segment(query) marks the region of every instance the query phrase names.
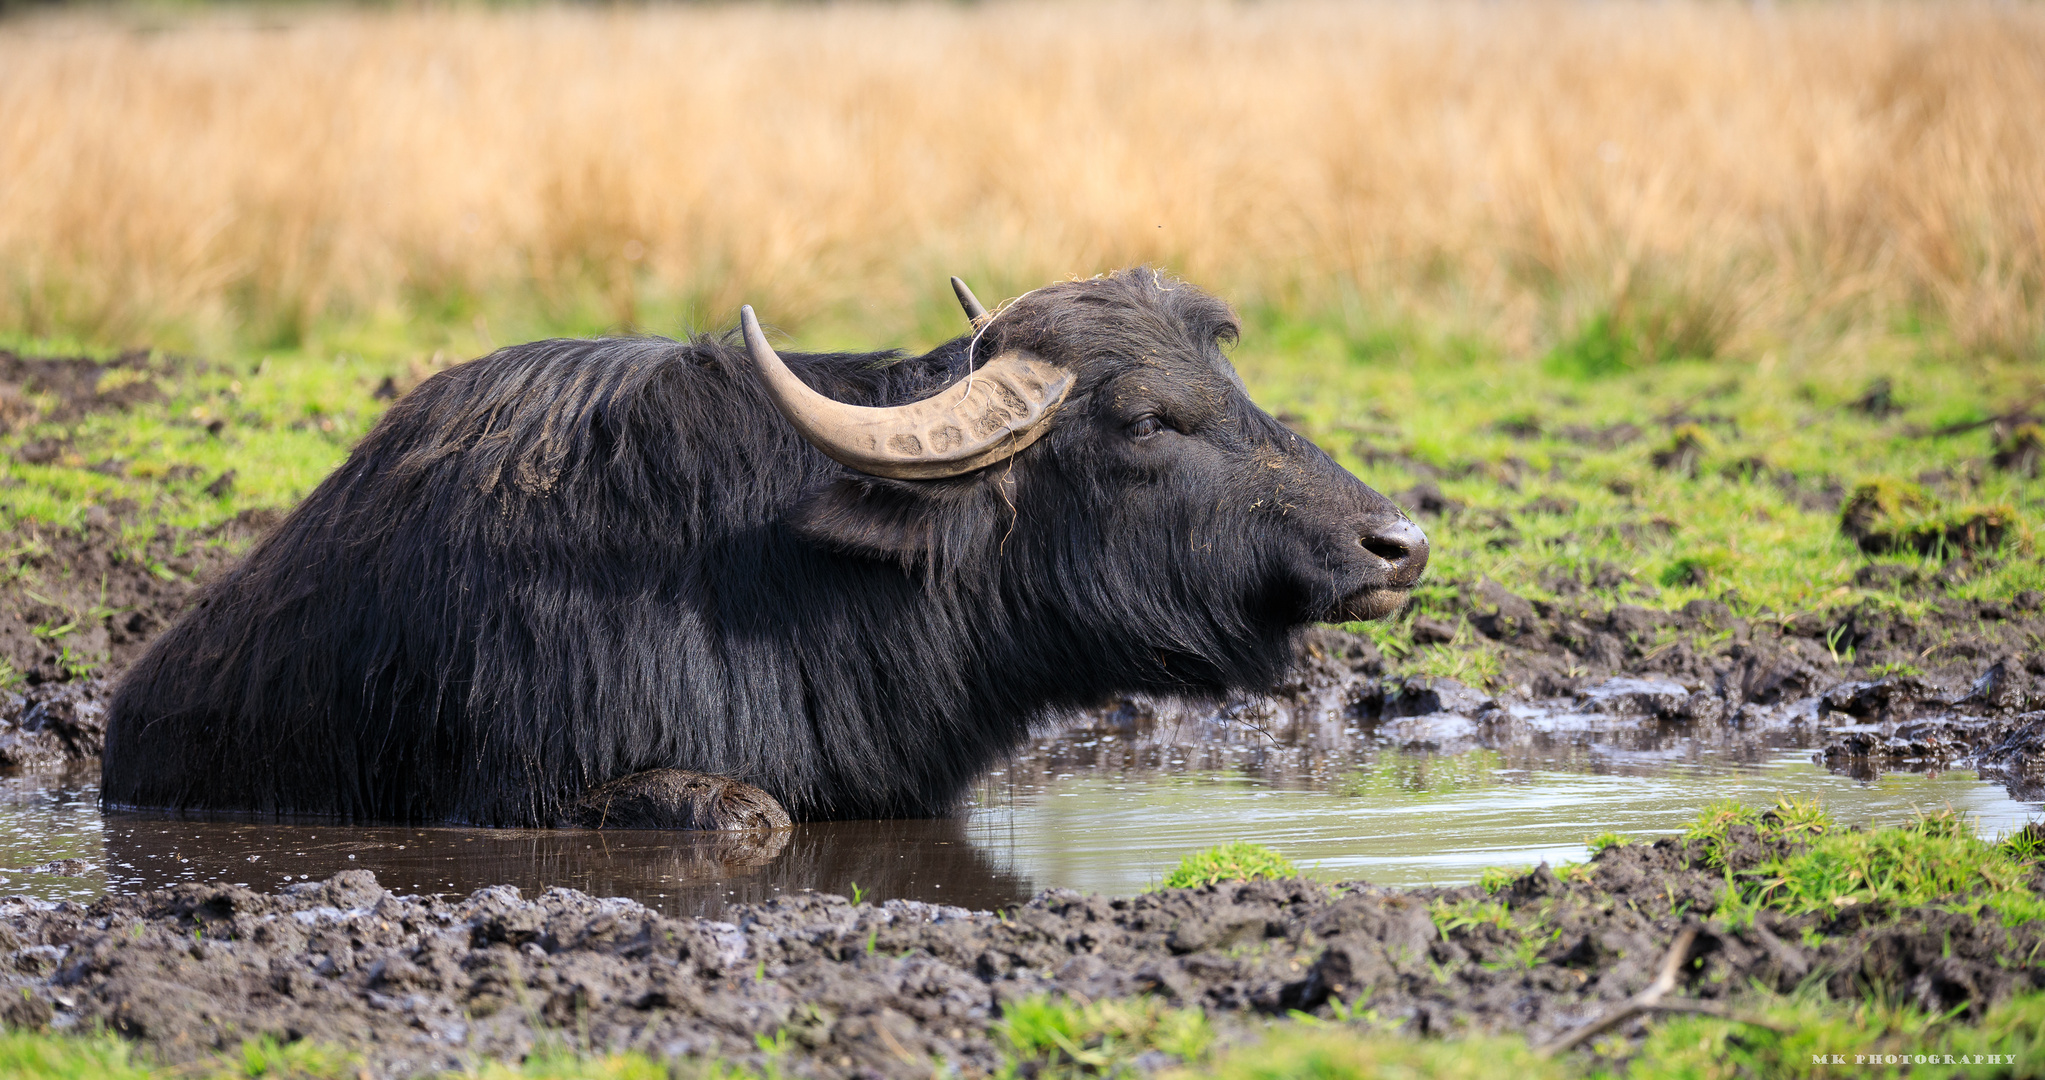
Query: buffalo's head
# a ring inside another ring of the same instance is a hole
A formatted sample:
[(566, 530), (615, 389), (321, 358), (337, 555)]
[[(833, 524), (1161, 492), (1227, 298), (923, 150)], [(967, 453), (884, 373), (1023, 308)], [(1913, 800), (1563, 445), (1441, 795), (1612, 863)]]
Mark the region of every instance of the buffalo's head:
[(1036, 289), (989, 316), (954, 278), (976, 332), (939, 350), (973, 373), (918, 401), (881, 408), (836, 402), (808, 388), (769, 348), (749, 308), (743, 318), (749, 351), (769, 397), (810, 443), (853, 470), (811, 497), (794, 515), (797, 529), (814, 542), (846, 553), (890, 559), (962, 582), (965, 590), (1089, 648), (1155, 667), (1157, 686), (1234, 687), (1274, 677), (1274, 643), (1305, 623), (1379, 618), (1399, 609), (1428, 562), (1427, 537), (1398, 508), (1254, 404), (1223, 350), (1240, 328), (1226, 305), (1192, 287), (1146, 269)]

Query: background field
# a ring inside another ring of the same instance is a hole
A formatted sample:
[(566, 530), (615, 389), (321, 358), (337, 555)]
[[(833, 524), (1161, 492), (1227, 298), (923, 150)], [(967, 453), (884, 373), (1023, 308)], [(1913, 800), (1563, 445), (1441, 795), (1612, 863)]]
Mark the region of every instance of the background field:
[(1492, 576), (1534, 598), (1585, 587), (1612, 599), (1672, 606), (1702, 595), (1783, 612), (1873, 598), (1907, 608), (1930, 600), (1888, 578), (1856, 580), (1868, 557), (1837, 526), (1857, 486), (1879, 482), (1908, 524), (1992, 520), (1998, 542), (1934, 546), (1916, 572), (1950, 594), (2000, 598), (2045, 585), (2037, 560), (2040, 361), (2045, 358), (2045, 7), (1983, 4), (1058, 4), (445, 8), (116, 8), (0, 19), (0, 342), (27, 356), (154, 349), (153, 359), (93, 371), (99, 398), (72, 409), (32, 378), (10, 386), (1, 513), (32, 554), (42, 531), (109, 521), (166, 576), (183, 572), (144, 545), (159, 524), (198, 529), (303, 495), (401, 391), (440, 366), (541, 334), (721, 329), (750, 301), (800, 347), (927, 345), (962, 328), (942, 280), (963, 273), (991, 300), (1063, 277), (1152, 262), (1226, 297), (1246, 316), (1239, 362), (1255, 394), (1371, 482), (1429, 510), (1440, 590)]
[(332, 323), (382, 322), (412, 340), (436, 322), (464, 348), (540, 330), (725, 323), (743, 298), (790, 327), (839, 321), (863, 339), (932, 330), (945, 273), (962, 273), (998, 294), (1137, 262), (1162, 263), (1249, 306), (1338, 316), (1349, 329), (1420, 317), (1517, 353), (1536, 352), (1604, 318), (1641, 354), (1793, 359), (1924, 325), (1959, 352), (2036, 356), (2045, 283), (2045, 10), (2030, 5), (1310, 4), (1039, 4), (1031, 3), (392, 11), (265, 9), (12, 19), (0, 34), (1, 320), (27, 333), (190, 348), (303, 345)]

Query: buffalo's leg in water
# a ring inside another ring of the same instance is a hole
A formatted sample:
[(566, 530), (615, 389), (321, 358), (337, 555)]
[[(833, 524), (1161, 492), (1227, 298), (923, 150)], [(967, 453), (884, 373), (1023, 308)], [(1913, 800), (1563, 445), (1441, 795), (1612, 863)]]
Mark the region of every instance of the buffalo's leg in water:
[(588, 792), (564, 811), (563, 824), (589, 828), (732, 830), (788, 829), (792, 821), (783, 807), (763, 789), (725, 777), (674, 769), (655, 769), (611, 781)]

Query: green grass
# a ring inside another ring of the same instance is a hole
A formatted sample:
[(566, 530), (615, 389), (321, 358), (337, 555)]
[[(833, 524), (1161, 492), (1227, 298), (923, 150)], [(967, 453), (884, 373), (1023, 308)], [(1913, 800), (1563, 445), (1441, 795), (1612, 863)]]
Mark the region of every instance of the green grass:
[[(371, 395), (386, 374), (404, 373), (403, 364), (373, 363), (356, 354), (313, 358), (304, 356), (223, 362), (165, 359), (156, 377), (165, 399), (123, 412), (95, 412), (70, 425), (35, 424), (5, 440), (10, 450), (39, 439), (70, 437), (69, 453), (47, 464), (31, 464), (10, 453), (0, 458), (0, 520), (75, 527), (91, 506), (131, 501), (139, 511), (126, 532), (139, 540), (160, 524), (189, 528), (210, 526), (252, 507), (289, 507), (343, 461), (349, 447), (380, 417), (384, 404)], [(203, 489), (228, 471), (235, 473), (227, 495), (210, 495)], [(92, 465), (118, 462), (119, 476), (92, 469)]]
[(125, 1040), (105, 1032), (83, 1035), (48, 1035), (15, 1030), (0, 1032), (0, 1077), (34, 1080), (180, 1080), (228, 1080), (232, 1078), (291, 1080), (353, 1080), (360, 1072), (359, 1056), (334, 1046), (305, 1041), (282, 1044), (269, 1037), (246, 1040), (239, 1048), (191, 1063), (167, 1067), (150, 1062), (144, 1054)]
[(16, 1030), (0, 1031), (0, 1076), (21, 1078), (25, 1080), (146, 1080), (161, 1073), (143, 1062), (129, 1043), (113, 1035), (98, 1035), (89, 1037), (48, 1035)]
[(1735, 827), (1751, 827), (1762, 841), (1788, 841), (1797, 845), (1754, 868), (1728, 872), (1728, 886), (1716, 913), (1739, 925), (1745, 923), (1762, 907), (1792, 914), (1829, 913), (1854, 905), (1878, 903), (1901, 907), (1944, 904), (1969, 913), (1992, 911), (2009, 926), (2045, 919), (2045, 901), (2029, 883), (2045, 853), (2045, 829), (2032, 826), (1997, 841), (1981, 840), (1971, 819), (1949, 808), (1926, 813), (1908, 825), (1870, 830), (1840, 828), (1816, 801), (1784, 799), (1766, 810), (1726, 798), (1703, 807), (1681, 836), (1705, 844), (1709, 863), (1725, 870)]
[(1514, 924), (1512, 910), (1504, 902), (1483, 900), (1438, 901), (1431, 906), (1430, 913), (1438, 930), (1445, 935), (1482, 926), (1493, 926), (1503, 929), (1511, 929)]
[[(1766, 1022), (1766, 1027), (1701, 1016), (1657, 1017), (1641, 1043), (1606, 1035), (1583, 1052), (1544, 1060), (1523, 1039), (1458, 1033), (1423, 1039), (1398, 1034), (1367, 1000), (1331, 1003), (1333, 1018), (1303, 1014), (1269, 1022), (1250, 1042), (1232, 1032), (1228, 1046), (1201, 1010), (1147, 997), (1090, 1001), (1040, 994), (1007, 1003), (988, 1031), (1003, 1056), (1002, 1077), (1128, 1076), (1166, 1061), (1172, 1080), (1343, 1080), (1382, 1077), (1681, 1080), (1701, 1078), (1925, 1075), (1910, 1065), (1854, 1059), (1928, 1055), (2014, 1059), (2013, 1067), (1965, 1066), (1959, 1076), (2045, 1077), (2045, 992), (2022, 992), (1988, 1008), (1978, 1019), (1934, 1015), (1875, 993), (1851, 1002), (1829, 1000), (1815, 983), (1789, 996), (1753, 989), (1737, 1000), (1742, 1014)], [(2045, 851), (2045, 827), (2034, 825), (1996, 841), (1978, 838), (1972, 821), (1950, 810), (1930, 813), (1905, 826), (1872, 830), (1840, 828), (1816, 802), (1785, 800), (1764, 809), (1726, 800), (1705, 806), (1683, 835), (1721, 849), (1741, 826), (1789, 846), (1757, 869), (1733, 872), (1716, 917), (1737, 925), (1763, 907), (1794, 914), (1876, 903), (1993, 913), (2011, 925), (2045, 917), (2045, 902), (2029, 884)], [(258, 1040), (199, 1062), (164, 1068), (115, 1036), (14, 1032), (0, 1033), (0, 1076), (37, 1080), (226, 1080), (231, 1077), (353, 1080), (359, 1067), (353, 1054), (326, 1045)], [(493, 1080), (776, 1080), (797, 1070), (779, 1036), (759, 1039), (761, 1062), (692, 1058), (662, 1062), (637, 1054), (591, 1054), (551, 1045), (520, 1062), (484, 1062), (457, 1076)], [(1552, 898), (1517, 906), (1501, 897), (1433, 903), (1430, 914), (1442, 934), (1507, 931), (1517, 943), (1494, 968), (1532, 971), (1557, 934), (1549, 924)], [(1169, 885), (1294, 874), (1285, 858), (1259, 845), (1233, 843), (1189, 856)], [(1487, 891), (1499, 895), (1520, 871), (1487, 871)], [(1601, 851), (1626, 842), (1608, 833), (1591, 845)]]
[(1528, 872), (1529, 868), (1522, 866), (1518, 867), (1508, 866), (1485, 867), (1480, 872), (1478, 883), (1486, 893), (1496, 895)]
[(1981, 839), (1965, 816), (1949, 810), (1925, 815), (1908, 826), (1875, 830), (1842, 830), (1819, 825), (1802, 831), (1785, 825), (1763, 826), (1763, 833), (1808, 840), (1802, 848), (1768, 860), (1756, 869), (1732, 874), (1719, 913), (1739, 921), (1761, 906), (1793, 914), (1836, 911), (1847, 906), (1876, 903), (1911, 907), (1942, 903), (1970, 913), (1992, 910), (2009, 926), (2045, 918), (2045, 901), (2028, 884), (2037, 867), (2035, 846), (2028, 838), (1997, 843)]
[(1224, 882), (1297, 877), (1299, 872), (1290, 861), (1269, 847), (1244, 841), (1234, 841), (1186, 855), (1162, 883), (1163, 888), (1185, 888)]
[(1215, 1040), (1204, 1014), (1198, 1008), (1173, 1008), (1151, 997), (1083, 1003), (1058, 996), (1040, 995), (1007, 1004), (994, 1030), (1012, 1071), (1026, 1063), (1036, 1076), (1112, 1075), (1129, 1071), (1138, 1055), (1157, 1050), (1181, 1062), (1199, 1062)]
[(1598, 835), (1586, 838), (1586, 845), (1594, 855), (1609, 848), (1622, 847), (1632, 843), (1631, 839), (1613, 831), (1607, 831)]
[[(1375, 1080), (1394, 1077), (1406, 1080), (1625, 1078), (1629, 1080), (1713, 1080), (1756, 1077), (1793, 1078), (1940, 1076), (2045, 1077), (2045, 993), (2031, 992), (1991, 1007), (1980, 1023), (1963, 1023), (1910, 1008), (1869, 1001), (1842, 1004), (1805, 996), (1768, 995), (1750, 1002), (1748, 1012), (1783, 1029), (1779, 1032), (1704, 1016), (1657, 1020), (1643, 1044), (1609, 1038), (1589, 1054), (1542, 1059), (1520, 1038), (1475, 1036), (1423, 1039), (1307, 1025), (1274, 1026), (1261, 1041), (1232, 1048), (1199, 1067), (1180, 1070), (1173, 1080)], [(1869, 1063), (1863, 1057), (2012, 1058), (2017, 1064), (1957, 1066), (1927, 1071), (1924, 1065)]]
[(534, 1055), (518, 1063), (488, 1062), (457, 1076), (477, 1080), (670, 1080), (675, 1077), (688, 1077), (694, 1080), (773, 1080), (769, 1076), (726, 1063), (664, 1063), (637, 1053), (595, 1055), (553, 1052)]
[[(1374, 1080), (1385, 1077), (1440, 1080), (1455, 1078), (1628, 1078), (1632, 1080), (1711, 1080), (1756, 1077), (1776, 1078), (1946, 1076), (2040, 1077), (2045, 1068), (2045, 993), (2031, 992), (1992, 1006), (1980, 1023), (1964, 1023), (1877, 1001), (1835, 1003), (1808, 996), (1767, 995), (1751, 1002), (1748, 1012), (1784, 1030), (1777, 1031), (1700, 1016), (1658, 1020), (1641, 1045), (1610, 1038), (1589, 1054), (1543, 1060), (1521, 1039), (1471, 1036), (1427, 1040), (1308, 1025), (1275, 1026), (1259, 1042), (1235, 1047), (1201, 1066), (1179, 1071), (1174, 1080)], [(1978, 1065), (1926, 1072), (1923, 1064), (1888, 1064), (1855, 1059), (1924, 1056), (1981, 1059), (1993, 1054), (2016, 1065)]]
[[(1941, 1076), (2045, 1077), (2045, 993), (2021, 993), (1989, 1009), (1980, 1023), (1964, 1023), (1873, 1000), (1844, 1005), (1809, 997), (1771, 998), (1754, 1011), (1786, 1030), (1778, 1033), (1713, 1018), (1677, 1017), (1657, 1024), (1643, 1045), (1624, 1051), (1633, 1057), (1623, 1070), (1615, 1064), (1597, 1070), (1599, 1075), (1624, 1076), (1641, 1080), (1750, 1077), (1793, 1078)], [(1994, 1056), (2015, 1062), (1999, 1066), (1979, 1064), (1927, 1070), (1916, 1058), (1932, 1055), (1935, 1062)]]
[(1539, 1060), (1524, 1040), (1504, 1037), (1427, 1040), (1391, 1035), (1363, 1036), (1347, 1031), (1307, 1027), (1275, 1030), (1261, 1042), (1226, 1053), (1208, 1067), (1180, 1072), (1179, 1077), (1210, 1077), (1214, 1080), (1407, 1080), (1488, 1080), (1507, 1076), (1519, 1080), (1557, 1080), (1582, 1075), (1571, 1063)]
[[(1539, 961), (1539, 954), (1558, 937), (1559, 931), (1549, 924), (1550, 908), (1540, 904), (1515, 909), (1504, 901), (1494, 900), (1437, 901), (1430, 906), (1430, 914), (1439, 932), (1445, 937), (1485, 928), (1497, 928), (1512, 937), (1512, 964), (1491, 965), (1532, 969)], [(1572, 868), (1563, 872), (1574, 876)]]
[(1835, 827), (1829, 816), (1815, 800), (1779, 799), (1773, 808), (1752, 807), (1729, 797), (1706, 804), (1681, 833), (1683, 839), (1704, 842), (1712, 865), (1724, 867), (1726, 846), (1731, 842), (1731, 830), (1739, 825), (1754, 828), (1763, 840), (1791, 839), (1804, 840), (1826, 833)]

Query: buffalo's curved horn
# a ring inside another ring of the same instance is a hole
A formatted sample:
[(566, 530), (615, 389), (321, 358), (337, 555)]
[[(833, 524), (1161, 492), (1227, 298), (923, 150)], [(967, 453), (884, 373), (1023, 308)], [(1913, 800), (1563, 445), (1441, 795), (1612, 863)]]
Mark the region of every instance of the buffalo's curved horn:
[(892, 407), (859, 406), (834, 400), (812, 389), (793, 373), (769, 345), (750, 306), (741, 307), (742, 330), (757, 378), (778, 410), (804, 438), (828, 456), (860, 472), (897, 479), (933, 479), (959, 475), (1003, 460), (1038, 440), (1048, 429), (1047, 420), (1074, 384), (1071, 372), (1019, 351), (1005, 352), (964, 378), (924, 400)]
[(949, 281), (969, 321), (977, 330), (988, 318), (988, 311), (977, 299), (965, 282), (957, 276), (952, 276)]

